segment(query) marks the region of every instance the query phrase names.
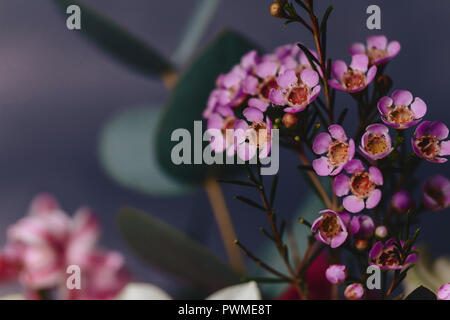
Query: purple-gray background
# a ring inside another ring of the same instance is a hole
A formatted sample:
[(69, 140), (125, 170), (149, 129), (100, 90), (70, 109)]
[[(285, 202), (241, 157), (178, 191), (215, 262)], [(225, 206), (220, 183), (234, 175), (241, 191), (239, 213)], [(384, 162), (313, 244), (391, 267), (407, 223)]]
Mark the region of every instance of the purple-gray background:
[[(0, 237), (3, 242), (6, 227), (25, 214), (29, 201), (37, 192), (46, 191), (56, 194), (64, 208), (71, 212), (80, 205), (89, 204), (98, 212), (104, 227), (103, 244), (125, 252), (130, 266), (136, 277), (170, 289), (175, 282), (156, 270), (147, 268), (131, 255), (119, 237), (115, 225), (115, 214), (120, 206), (127, 204), (144, 209), (178, 227), (191, 230), (197, 224), (205, 226), (206, 233), (197, 231), (197, 237), (223, 256), (223, 251), (215, 225), (209, 217), (210, 208), (203, 192), (175, 199), (165, 199), (140, 195), (118, 186), (105, 176), (97, 161), (97, 137), (102, 124), (115, 112), (147, 102), (163, 104), (168, 94), (160, 82), (137, 75), (99, 51), (76, 32), (67, 30), (64, 17), (55, 8), (50, 0), (0, 0)], [(330, 19), (329, 52), (332, 57), (347, 59), (347, 46), (374, 33), (365, 28), (366, 9), (369, 4), (378, 4), (382, 9), (382, 33), (401, 42), (403, 49), (387, 71), (395, 80), (395, 88), (408, 89), (425, 100), (429, 107), (428, 118), (450, 122), (448, 97), (449, 93), (450, 45), (448, 41), (450, 2), (437, 0), (431, 1), (408, 0), (382, 1), (348, 0), (334, 1), (320, 0), (321, 4), (334, 3), (335, 11)], [(196, 0), (89, 0), (91, 4), (167, 55), (172, 55)], [(300, 41), (312, 46), (311, 40), (302, 28), (295, 24), (284, 27), (282, 22), (268, 15), (269, 0), (224, 0), (201, 44), (207, 43), (224, 26), (238, 30), (268, 50), (285, 43)], [(282, 205), (282, 214), (289, 215), (298, 207), (305, 187), (295, 169), (297, 161), (293, 155), (282, 153), (281, 190), (278, 203)], [(226, 194), (239, 237), (255, 249), (263, 239), (257, 228), (266, 221), (253, 211), (231, 199), (237, 190), (226, 188)], [(448, 229), (450, 214), (449, 210), (426, 215), (421, 240), (430, 244), (437, 254), (449, 253)], [(430, 165), (423, 169), (423, 175), (440, 172), (449, 176), (450, 165)], [(351, 101), (343, 99), (342, 104)]]

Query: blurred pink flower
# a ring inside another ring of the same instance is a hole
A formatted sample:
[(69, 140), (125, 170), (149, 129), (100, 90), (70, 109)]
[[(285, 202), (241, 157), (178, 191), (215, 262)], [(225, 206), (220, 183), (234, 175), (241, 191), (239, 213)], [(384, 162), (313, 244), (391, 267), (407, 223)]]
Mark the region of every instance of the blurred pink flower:
[[(48, 194), (42, 194), (33, 199), (28, 215), (9, 227), (7, 233), (7, 243), (3, 249), (2, 261), (8, 261), (6, 269), (0, 262), (0, 275), (14, 266), (17, 279), (29, 293), (29, 297), (34, 297), (39, 290), (55, 290), (58, 298), (65, 299), (113, 299), (128, 281), (128, 275), (124, 267), (123, 257), (117, 252), (98, 249), (97, 242), (101, 232), (98, 222), (89, 208), (80, 208), (72, 218), (60, 209), (55, 198)], [(81, 288), (69, 290), (66, 285), (66, 281), (69, 275), (65, 271), (69, 265), (77, 265), (81, 271)]]

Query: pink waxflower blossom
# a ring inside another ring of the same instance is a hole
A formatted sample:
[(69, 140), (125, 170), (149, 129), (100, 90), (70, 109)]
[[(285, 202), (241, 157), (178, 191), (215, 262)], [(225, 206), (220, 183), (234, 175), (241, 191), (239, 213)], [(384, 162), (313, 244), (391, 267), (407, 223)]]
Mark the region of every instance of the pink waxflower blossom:
[(414, 209), (415, 205), (413, 198), (409, 191), (405, 190), (400, 190), (393, 195), (392, 200), (392, 206), (396, 211), (400, 213), (404, 213), (408, 211)]
[(346, 240), (348, 236), (347, 228), (342, 218), (340, 213), (336, 213), (335, 211), (327, 209), (327, 210), (320, 211), (321, 217), (315, 220), (312, 225), (311, 230), (314, 234), (316, 239), (328, 245), (332, 248), (336, 248), (342, 245)]
[(438, 291), (437, 296), (438, 300), (450, 300), (450, 283), (447, 283), (440, 287), (440, 288)]
[(449, 130), (447, 126), (441, 122), (437, 121), (433, 122), (429, 121), (424, 121), (417, 127), (412, 140), (412, 145), (414, 153), (419, 157), (435, 163), (442, 163), (447, 162), (447, 159), (441, 157), (450, 155), (450, 140), (442, 141), (447, 138), (449, 134)]
[(450, 180), (444, 176), (440, 175), (436, 175), (428, 179), (425, 183), (423, 187), (422, 199), (424, 204), (427, 209), (435, 211), (441, 210), (450, 207)]
[(272, 132), (273, 126), (269, 117), (266, 117), (264, 122), (263, 113), (259, 110), (250, 110), (245, 115), (250, 124), (250, 125), (244, 120), (237, 120), (234, 128), (237, 146), (236, 147), (237, 154), (240, 159), (247, 161), (253, 158), (258, 152), (260, 160), (266, 158), (270, 153), (272, 141)]
[(313, 145), (313, 152), (319, 155), (326, 153), (326, 155), (314, 160), (312, 164), (316, 173), (321, 176), (336, 175), (340, 173), (345, 165), (351, 160), (353, 159), (355, 152), (355, 144), (353, 140), (348, 138), (343, 128), (339, 125), (335, 124), (330, 126), (328, 129), (329, 133), (320, 133), (315, 139)]
[(389, 97), (385, 96), (378, 101), (378, 109), (381, 115), (381, 118), (384, 123), (389, 126), (396, 129), (407, 129), (419, 123), (425, 115), (427, 111), (427, 105), (422, 99), (417, 97), (414, 99), (413, 95), (409, 91), (403, 90), (397, 90)]
[[(369, 253), (369, 264), (377, 266), (382, 270), (402, 270), (407, 268), (412, 264), (417, 262), (418, 258), (418, 253), (411, 253), (406, 257), (401, 257), (399, 252), (396, 253), (397, 245), (404, 247), (404, 242), (400, 240), (400, 244), (396, 239), (392, 238), (385, 242), (379, 241), (375, 243)], [(404, 259), (404, 261), (399, 261), (399, 258)], [(413, 251), (416, 248), (412, 247)]]
[[(54, 197), (46, 193), (35, 198), (32, 203), (28, 215), (9, 228), (7, 234), (7, 243), (3, 249), (1, 254), (3, 261), (8, 261), (9, 267), (14, 266), (17, 280), (30, 292), (35, 292), (41, 290), (52, 290), (57, 292), (62, 299), (112, 299), (125, 286), (129, 278), (124, 266), (123, 258), (119, 253), (98, 248), (97, 243), (100, 233), (100, 227), (91, 210), (87, 208), (80, 208), (72, 218), (60, 209)], [(69, 265), (76, 265), (80, 267), (82, 279), (82, 288), (78, 290), (68, 290), (66, 284), (67, 275), (66, 270)]]
[(343, 60), (337, 60), (333, 62), (331, 69), (332, 74), (335, 78), (329, 80), (329, 85), (333, 88), (340, 91), (345, 91), (351, 93), (359, 92), (365, 89), (373, 80), (377, 72), (377, 67), (375, 66), (368, 68), (369, 64), (369, 58), (364, 54), (357, 54), (352, 56), (352, 61), (349, 67)]
[(277, 84), (279, 89), (272, 88), (269, 95), (270, 101), (277, 106), (289, 106), (283, 110), (290, 113), (297, 113), (306, 109), (306, 107), (316, 99), (320, 91), (319, 80), (319, 76), (316, 71), (309, 69), (304, 69), (298, 77), (295, 70), (288, 70), (281, 74), (277, 78)]
[(385, 126), (381, 124), (372, 124), (367, 127), (366, 131), (361, 140), (361, 144), (359, 148), (362, 154), (369, 160), (374, 161), (385, 158), (387, 156), (393, 151), (392, 142), (391, 138), (389, 134), (389, 129)]
[(344, 282), (346, 280), (347, 276), (347, 270), (345, 265), (330, 265), (327, 269), (325, 274), (328, 281), (333, 284), (340, 284)]
[(392, 41), (388, 43), (386, 36), (382, 35), (377, 36), (372, 36), (368, 37), (366, 41), (366, 46), (362, 43), (355, 43), (349, 47), (349, 52), (351, 55), (360, 54), (365, 54), (369, 57), (369, 61), (370, 65), (382, 65), (387, 63), (396, 56), (397, 56), (401, 49), (401, 44), (397, 41)]
[(335, 178), (333, 185), (334, 192), (338, 197), (346, 196), (343, 201), (343, 205), (346, 210), (352, 213), (356, 213), (359, 212), (365, 208), (372, 209), (376, 207), (380, 201), (382, 194), (380, 189), (376, 187), (383, 185), (383, 177), (381, 171), (377, 168), (373, 166), (367, 171), (360, 160), (354, 159), (345, 164), (344, 170), (350, 175), (350, 177), (342, 173)]
[(208, 118), (207, 125), (207, 131), (211, 136), (210, 145), (212, 150), (218, 153), (226, 152), (228, 156), (232, 156), (235, 152), (234, 141), (234, 128), (237, 118), (232, 114), (224, 116), (219, 113), (214, 113)]
[(347, 286), (344, 292), (344, 295), (347, 300), (360, 300), (364, 297), (365, 291), (363, 285), (359, 283), (354, 283)]

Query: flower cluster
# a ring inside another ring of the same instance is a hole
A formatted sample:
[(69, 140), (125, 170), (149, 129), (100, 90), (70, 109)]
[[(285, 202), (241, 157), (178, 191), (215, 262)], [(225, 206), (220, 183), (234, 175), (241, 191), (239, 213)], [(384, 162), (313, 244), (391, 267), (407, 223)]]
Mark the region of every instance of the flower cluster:
[[(390, 288), (385, 288), (384, 298), (390, 298), (410, 268), (418, 261), (419, 255), (415, 245), (420, 229), (410, 233), (410, 227), (417, 223), (420, 214), (427, 210), (440, 210), (450, 206), (450, 181), (442, 175), (431, 177), (423, 184), (421, 204), (417, 203), (414, 174), (423, 160), (441, 165), (450, 154), (449, 130), (443, 122), (425, 119), (429, 107), (423, 100), (407, 90), (396, 89), (391, 92), (393, 81), (385, 72), (388, 65), (401, 51), (401, 44), (382, 35), (368, 37), (365, 43), (354, 43), (349, 47), (350, 58), (342, 60), (326, 59), (325, 30), (330, 7), (321, 22), (314, 14), (314, 7), (310, 1), (297, 1), (311, 18), (310, 24), (297, 12), (294, 5), (286, 1), (276, 1), (271, 7), (271, 13), (275, 17), (302, 24), (314, 37), (317, 50), (310, 50), (301, 44), (278, 47), (273, 53), (260, 56), (254, 51), (247, 54), (229, 73), (220, 75), (203, 114), (208, 123), (208, 128), (218, 129), (220, 134), (213, 137), (210, 142), (213, 149), (248, 160), (259, 154), (260, 160), (271, 152), (272, 129), (278, 129), (282, 145), (296, 152), (301, 162), (299, 169), (305, 171), (305, 178), (324, 204), (312, 224), (301, 217), (299, 221), (309, 227), (312, 237), (304, 258), (295, 266), (291, 265), (286, 244), (282, 236), (282, 227), (278, 227), (272, 201), (268, 201), (262, 178), (256, 179), (250, 170), (248, 177), (251, 183), (233, 180), (237, 184), (256, 187), (263, 201), (263, 206), (243, 197), (236, 197), (245, 203), (266, 211), (273, 234), (260, 229), (275, 244), (291, 276), (281, 275), (255, 258), (255, 262), (274, 274), (292, 283), (301, 295), (305, 295), (302, 276), (308, 263), (308, 255), (322, 247), (332, 252), (344, 249), (350, 252), (363, 270), (370, 267), (386, 272), (392, 271), (394, 275)], [(366, 289), (364, 274), (356, 275), (350, 274), (350, 269), (339, 261), (340, 254), (331, 254), (333, 262), (323, 274), (330, 283), (336, 285), (345, 284), (344, 298), (355, 300), (370, 296)], [(345, 126), (348, 108), (335, 117), (337, 91), (347, 95), (356, 101), (358, 119), (355, 126)], [(443, 287), (439, 296), (448, 297), (448, 287)], [(329, 191), (322, 183), (327, 177), (332, 187)], [(250, 129), (260, 132), (256, 136), (245, 133)], [(255, 257), (238, 242), (248, 257)], [(237, 135), (233, 130), (241, 130)]]
[[(120, 253), (103, 249), (97, 247), (97, 242), (100, 235), (100, 227), (90, 208), (80, 208), (73, 217), (69, 217), (60, 207), (53, 196), (47, 194), (43, 194), (36, 197), (31, 204), (28, 215), (10, 227), (7, 232), (7, 242), (0, 254), (0, 278), (1, 282), (12, 281), (19, 281), (26, 291), (26, 296), (31, 299), (49, 298), (66, 299), (113, 299), (129, 281), (129, 277), (124, 265), (124, 259)], [(81, 279), (79, 288), (72, 290), (67, 285), (67, 269), (70, 265), (79, 267)]]

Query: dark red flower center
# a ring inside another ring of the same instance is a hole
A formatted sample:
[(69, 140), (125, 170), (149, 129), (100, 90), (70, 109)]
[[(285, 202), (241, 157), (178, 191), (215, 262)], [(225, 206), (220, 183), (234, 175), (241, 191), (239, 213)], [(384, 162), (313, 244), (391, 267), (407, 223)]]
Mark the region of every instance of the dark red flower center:
[(432, 159), (439, 155), (440, 151), (440, 146), (439, 141), (436, 136), (428, 135), (427, 135), (416, 139), (415, 143), (417, 148), (419, 149), (421, 153), (425, 158)]
[(269, 101), (269, 96), (271, 89), (277, 89), (279, 88), (276, 78), (275, 79), (274, 77), (267, 80), (260, 85), (259, 96), (262, 100), (267, 101)]
[(403, 125), (407, 124), (415, 119), (415, 116), (413, 112), (406, 106), (395, 106), (395, 108), (391, 109), (388, 114), (387, 117), (388, 121), (399, 125)]
[(309, 91), (310, 91), (308, 87), (304, 85), (298, 85), (300, 86), (293, 87), (289, 92), (287, 98), (288, 102), (293, 106), (297, 107), (301, 107), (307, 104), (309, 100)]
[(325, 214), (325, 215), (322, 220), (320, 226), (320, 231), (330, 238), (339, 234), (342, 230), (341, 226), (336, 216), (335, 215)]
[(350, 185), (352, 193), (360, 198), (368, 198), (372, 193), (375, 189), (375, 184), (370, 178), (370, 176), (368, 172), (360, 172), (355, 174), (354, 174), (351, 179)]
[(368, 50), (367, 55), (368, 55), (370, 64), (373, 64), (374, 61), (384, 58), (388, 56), (388, 54), (387, 50), (383, 49), (375, 48), (377, 47), (373, 47)]
[(366, 82), (366, 78), (364, 74), (360, 71), (350, 69), (346, 72), (345, 72), (342, 78), (342, 82), (345, 88), (349, 90), (357, 89), (365, 86)]
[(344, 163), (348, 160), (349, 150), (349, 145), (348, 143), (336, 140), (330, 144), (328, 154), (328, 160), (330, 164), (334, 166), (338, 166)]

